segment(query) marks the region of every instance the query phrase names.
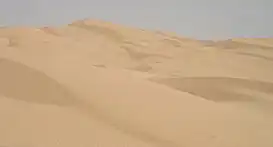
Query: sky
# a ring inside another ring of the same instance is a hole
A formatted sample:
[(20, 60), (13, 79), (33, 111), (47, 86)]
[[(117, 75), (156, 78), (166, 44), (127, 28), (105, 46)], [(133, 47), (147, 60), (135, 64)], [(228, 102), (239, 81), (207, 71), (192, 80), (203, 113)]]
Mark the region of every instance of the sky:
[(77, 20), (88, 18), (99, 19), (129, 26), (137, 27), (141, 28), (174, 32), (182, 36), (200, 39), (223, 39), (239, 37), (273, 37), (273, 0), (0, 0), (0, 26), (17, 26), (21, 25), (34, 26), (58, 26), (67, 24)]

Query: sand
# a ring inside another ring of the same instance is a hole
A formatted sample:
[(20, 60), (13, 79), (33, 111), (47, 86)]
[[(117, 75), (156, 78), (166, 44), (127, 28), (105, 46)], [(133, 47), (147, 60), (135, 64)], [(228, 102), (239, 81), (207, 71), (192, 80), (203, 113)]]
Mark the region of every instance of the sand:
[(273, 39), (267, 38), (238, 38), (220, 41), (203, 41), (179, 36), (173, 33), (139, 29), (97, 20), (86, 19), (73, 22), (65, 26), (37, 28), (25, 27), (0, 27), (0, 146), (9, 147), (156, 147), (273, 147)]

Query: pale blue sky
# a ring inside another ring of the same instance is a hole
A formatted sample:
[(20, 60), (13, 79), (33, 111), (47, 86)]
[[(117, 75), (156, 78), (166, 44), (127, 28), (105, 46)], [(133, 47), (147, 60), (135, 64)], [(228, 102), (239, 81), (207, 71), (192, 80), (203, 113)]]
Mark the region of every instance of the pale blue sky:
[(60, 25), (84, 18), (95, 18), (110, 21), (121, 24), (151, 29), (157, 29), (175, 32), (183, 36), (201, 39), (221, 39), (233, 37), (273, 37), (273, 0), (160, 0), (86, 0), (0, 0), (0, 26), (27, 25), (33, 25), (37, 26), (44, 25)]

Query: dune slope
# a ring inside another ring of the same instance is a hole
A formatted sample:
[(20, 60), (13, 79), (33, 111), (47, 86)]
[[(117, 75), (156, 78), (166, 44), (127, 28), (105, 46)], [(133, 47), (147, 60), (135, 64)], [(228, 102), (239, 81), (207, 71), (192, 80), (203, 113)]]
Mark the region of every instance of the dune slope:
[(131, 147), (261, 147), (272, 147), (273, 123), (273, 39), (234, 39), (223, 41), (202, 41), (180, 37), (174, 34), (136, 29), (97, 20), (80, 20), (65, 26), (56, 28), (52, 27), (36, 28), (21, 27), (13, 28), (0, 28), (0, 146), (15, 147), (68, 147), (81, 146), (118, 147), (122, 146)]

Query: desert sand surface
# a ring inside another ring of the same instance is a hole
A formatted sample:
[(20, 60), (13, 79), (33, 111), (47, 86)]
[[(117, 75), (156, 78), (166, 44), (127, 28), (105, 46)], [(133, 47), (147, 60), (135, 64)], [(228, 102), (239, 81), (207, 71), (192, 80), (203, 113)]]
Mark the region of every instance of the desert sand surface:
[(88, 19), (76, 21), (66, 26), (33, 28), (25, 26), (19, 27), (0, 27), (0, 147), (7, 147), (273, 147), (273, 39), (267, 38), (237, 38), (219, 41), (200, 40), (184, 37), (171, 33), (135, 28), (98, 20)]

